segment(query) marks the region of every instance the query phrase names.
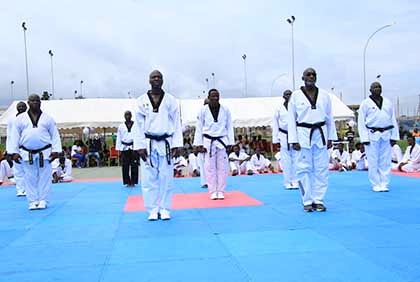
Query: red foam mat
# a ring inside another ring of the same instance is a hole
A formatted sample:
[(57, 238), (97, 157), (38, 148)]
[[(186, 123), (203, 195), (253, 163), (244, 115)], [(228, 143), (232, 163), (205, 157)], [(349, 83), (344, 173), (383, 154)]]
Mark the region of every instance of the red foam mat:
[(392, 175), (393, 174), (401, 176), (405, 176), (410, 177), (420, 178), (420, 172), (407, 173), (405, 172), (396, 171), (392, 171)]
[[(172, 209), (183, 209), (206, 208), (238, 207), (241, 206), (259, 206), (263, 203), (255, 199), (242, 192), (238, 191), (231, 191), (225, 193), (225, 200), (211, 200), (207, 192), (192, 193), (184, 194), (174, 194), (172, 200)], [(143, 201), (143, 196), (138, 195), (134, 196), (129, 196), (126, 203), (124, 211), (127, 212), (145, 211)]]

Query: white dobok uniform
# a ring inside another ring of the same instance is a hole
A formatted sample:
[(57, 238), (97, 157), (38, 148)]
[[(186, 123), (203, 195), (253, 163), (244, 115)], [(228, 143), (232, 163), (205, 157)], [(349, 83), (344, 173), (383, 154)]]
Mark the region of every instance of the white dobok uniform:
[(331, 108), (331, 99), (329, 95), (326, 91), (319, 89), (316, 101), (313, 106), (311, 103), (301, 89), (294, 91), (290, 98), (288, 106), (289, 119), (288, 128), (288, 139), (289, 143), (300, 143), (301, 150), (297, 151), (296, 164), (296, 172), (300, 185), (304, 205), (317, 204), (323, 204), (323, 200), (328, 187), (328, 178), (329, 156), (327, 148), (327, 140), (337, 140), (336, 129)]
[(402, 151), (399, 145), (398, 144), (394, 144), (391, 149), (391, 169), (394, 170), (398, 170), (398, 166), (399, 164), (402, 160), (403, 156)]
[(41, 113), (37, 125), (32, 122), (28, 112), (18, 116), (14, 124), (11, 137), (11, 149), (10, 153), (19, 153), (22, 158), (22, 164), (24, 172), (24, 185), (29, 203), (37, 202), (43, 200), (47, 202), (51, 186), (52, 169), (49, 159), (51, 152), (61, 153), (62, 149), (59, 133), (53, 118), (44, 112)]
[(420, 171), (420, 145), (414, 143), (414, 146), (408, 146), (402, 159), (402, 162), (407, 162), (407, 164), (403, 165), (401, 168), (402, 171), (407, 172), (416, 172)]
[(179, 157), (174, 158), (176, 157), (173, 158), (174, 168), (175, 170), (179, 170), (185, 167), (188, 167), (188, 163), (186, 159), (182, 156), (177, 156)]
[(350, 155), (347, 151), (343, 150), (342, 154), (338, 149), (335, 149), (332, 154), (331, 158), (332, 158), (333, 165), (333, 169), (338, 169), (339, 163), (340, 163), (343, 165), (347, 166), (351, 165)]
[(204, 168), (204, 163), (205, 153), (197, 153), (197, 155), (193, 154), (195, 153), (190, 153), (188, 159), (189, 164), (191, 172), (191, 173), (195, 171), (193, 170), (197, 170), (199, 172), (200, 176), (200, 185), (203, 186), (206, 184)]
[(204, 166), (206, 181), (209, 193), (218, 192), (224, 192), (226, 187), (226, 182), (228, 174), (228, 157), (226, 151), (226, 146), (234, 145), (234, 131), (230, 112), (228, 108), (221, 104), (218, 115), (215, 120), (211, 112), (209, 105), (204, 105), (201, 109), (198, 115), (198, 119), (194, 139), (194, 146), (203, 146), (207, 151), (205, 154)]
[(395, 117), (393, 104), (390, 100), (383, 96), (383, 101), (381, 109), (375, 103), (372, 98), (368, 97), (360, 104), (358, 119), (358, 129), (361, 143), (370, 142), (370, 145), (365, 145), (365, 149), (369, 165), (368, 176), (373, 189), (375, 190), (379, 189), (387, 188), (389, 181), (389, 174), (391, 167), (391, 149), (390, 140), (399, 140), (399, 128)]
[(56, 158), (51, 164), (52, 170), (52, 174), (56, 173), (58, 177), (61, 177), (61, 181), (64, 182), (69, 182), (73, 181), (72, 170), (72, 161), (66, 158), (64, 163), (64, 167), (61, 166), (59, 160), (59, 158)]
[(288, 142), (288, 111), (283, 102), (277, 110), (276, 110), (273, 118), (272, 133), (272, 143), (275, 144), (280, 143), (280, 151), (281, 167), (283, 171), (284, 179), (284, 187), (298, 187), (298, 182), (296, 174), (296, 152)]
[(264, 170), (268, 169), (271, 164), (271, 162), (261, 154), (258, 157), (257, 154), (253, 154), (249, 162), (249, 168), (255, 173), (259, 173), (260, 170)]
[[(20, 194), (25, 192), (24, 172), (23, 167), (21, 163), (14, 162), (12, 169), (13, 169), (13, 173), (14, 177), (13, 176), (14, 181), (16, 184), (16, 190), (17, 194)], [(10, 145), (11, 147), (10, 141), (11, 143), (11, 137), (13, 130), (13, 126), (15, 122), (18, 115), (17, 116), (10, 119), (7, 124), (7, 130), (6, 149), (7, 153), (11, 150)]]
[[(247, 153), (243, 152), (239, 152), (239, 156), (238, 154), (237, 156), (235, 152), (233, 152), (229, 154), (229, 160), (233, 158), (234, 159), (239, 159), (234, 161), (229, 161), (230, 168), (232, 172), (235, 170), (237, 170), (239, 175), (242, 174), (246, 174), (248, 170), (252, 170), (252, 168), (249, 162), (250, 161), (244, 161), (242, 160), (244, 160), (250, 157), (249, 156)], [(243, 161), (242, 163), (239, 162), (242, 161)]]
[(363, 153), (359, 150), (354, 150), (352, 153), (352, 155), (351, 162), (355, 164), (356, 166), (356, 170), (367, 170), (368, 168), (368, 163), (366, 155), (366, 154), (364, 151)]
[(145, 208), (152, 213), (158, 213), (160, 209), (170, 210), (172, 199), (173, 165), (170, 149), (175, 148), (179, 148), (183, 147), (182, 129), (180, 118), (180, 113), (179, 104), (175, 97), (170, 94), (165, 93), (159, 106), (157, 112), (154, 112), (152, 104), (148, 94), (144, 94), (137, 99), (134, 111), (134, 126), (138, 126), (133, 132), (134, 150), (147, 149), (148, 157), (146, 161), (140, 159), (142, 183), (141, 184)]
[[(0, 163), (0, 184), (4, 182), (8, 181), (12, 183), (15, 183), (15, 181), (12, 167), (10, 167), (10, 165), (8, 161), (4, 159)], [(15, 165), (14, 163), (13, 166)]]

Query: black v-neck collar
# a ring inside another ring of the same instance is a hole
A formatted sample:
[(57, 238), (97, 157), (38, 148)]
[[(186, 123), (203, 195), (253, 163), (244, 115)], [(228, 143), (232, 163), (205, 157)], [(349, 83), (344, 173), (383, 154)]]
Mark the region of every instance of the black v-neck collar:
[(381, 96), (379, 96), (379, 101), (375, 100), (373, 97), (373, 95), (370, 95), (369, 97), (377, 106), (381, 111), (383, 104), (383, 97)]
[(409, 154), (410, 153), (411, 156), (413, 150), (417, 144), (418, 143), (414, 143), (414, 144), (415, 145), (411, 146), (410, 150)]
[(307, 92), (306, 93), (306, 88), (303, 86), (301, 86), (301, 90), (304, 94), (310, 103), (311, 105), (311, 109), (316, 109), (316, 105), (318, 96), (319, 90), (316, 86), (315, 89), (315, 96), (313, 101)]
[(29, 113), (29, 111), (27, 112), (30, 119), (32, 123), (33, 127), (33, 128), (37, 128), (38, 127), (38, 123), (42, 113), (42, 112), (41, 110), (39, 114), (36, 118), (35, 116), (35, 121)]
[(132, 120), (128, 125), (128, 122), (126, 121), (124, 122), (129, 133), (130, 132), (131, 132), (132, 127), (134, 123)]
[(211, 106), (210, 108), (210, 103), (208, 106), (209, 106), (209, 109), (213, 117), (214, 121), (214, 122), (218, 122), (218, 117), (220, 110), (220, 104), (217, 105), (214, 109), (214, 110), (213, 112)]
[(288, 101), (285, 100), (283, 104), (286, 109), (287, 111), (288, 109)]
[(159, 110), (159, 108), (163, 100), (165, 93), (162, 89), (160, 95), (161, 95), (160, 98), (156, 104), (154, 102), (152, 98), (152, 93), (151, 95), (152, 91), (150, 89), (147, 93), (149, 99), (151, 103), (153, 108), (153, 112), (156, 112), (156, 114)]

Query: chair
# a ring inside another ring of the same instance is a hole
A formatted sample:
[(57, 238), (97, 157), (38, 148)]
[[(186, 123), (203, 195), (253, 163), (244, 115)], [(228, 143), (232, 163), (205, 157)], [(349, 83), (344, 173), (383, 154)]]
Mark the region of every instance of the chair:
[(114, 160), (118, 167), (119, 165), (119, 151), (116, 150), (115, 146), (112, 146), (110, 149), (108, 161), (108, 166), (111, 166), (111, 161)]

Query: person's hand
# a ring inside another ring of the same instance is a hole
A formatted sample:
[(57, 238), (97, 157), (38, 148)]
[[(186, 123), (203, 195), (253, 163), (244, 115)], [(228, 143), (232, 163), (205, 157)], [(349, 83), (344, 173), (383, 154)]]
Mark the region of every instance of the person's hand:
[(172, 148), (171, 151), (172, 156), (176, 155), (179, 151), (179, 148)]
[(327, 144), (329, 148), (330, 147), (332, 146), (332, 140), (328, 140)]
[(57, 152), (51, 152), (50, 157), (49, 155), (50, 162), (55, 161), (53, 160), (59, 157), (59, 153)]
[(207, 152), (206, 148), (201, 145), (197, 147), (197, 151), (201, 153), (206, 153)]
[(370, 144), (370, 142), (363, 142), (361, 143), (365, 146), (369, 146)]
[(299, 143), (293, 143), (292, 145), (294, 150), (299, 151), (300, 151), (301, 148)]
[(20, 162), (22, 159), (23, 158), (19, 155), (21, 154), (15, 153), (12, 155), (12, 160), (19, 164), (22, 162)]
[(146, 162), (148, 156), (147, 151), (147, 149), (139, 149), (138, 152), (140, 158), (145, 162)]

